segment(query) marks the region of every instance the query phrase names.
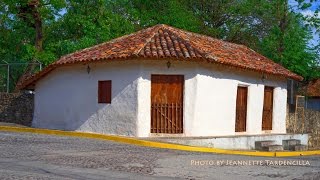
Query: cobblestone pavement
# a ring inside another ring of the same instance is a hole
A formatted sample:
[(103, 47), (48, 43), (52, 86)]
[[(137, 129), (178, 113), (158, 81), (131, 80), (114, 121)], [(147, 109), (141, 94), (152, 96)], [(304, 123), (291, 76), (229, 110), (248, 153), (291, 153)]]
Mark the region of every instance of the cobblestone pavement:
[(18, 133), (0, 132), (0, 179), (112, 179), (222, 179), (271, 179), (275, 180), (282, 179), (292, 179), (296, 180), (305, 179), (320, 179), (320, 156), (299, 157), (289, 158), (272, 158), (226, 155), (188, 152), (135, 146), (107, 141), (58, 136), (40, 135), (28, 133)]

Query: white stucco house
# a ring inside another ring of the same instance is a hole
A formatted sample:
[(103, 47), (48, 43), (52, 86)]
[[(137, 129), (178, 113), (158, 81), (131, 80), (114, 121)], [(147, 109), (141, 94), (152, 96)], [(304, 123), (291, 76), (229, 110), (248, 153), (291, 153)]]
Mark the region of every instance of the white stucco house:
[(21, 84), (19, 89), (31, 89), (35, 91), (35, 106), (32, 126), (43, 128), (79, 131), (139, 137), (168, 136), (177, 137), (204, 137), (276, 134), (286, 134), (286, 123), (287, 79), (302, 80), (299, 76), (245, 46), (231, 43), (164, 25), (158, 25), (85, 49), (64, 56)]

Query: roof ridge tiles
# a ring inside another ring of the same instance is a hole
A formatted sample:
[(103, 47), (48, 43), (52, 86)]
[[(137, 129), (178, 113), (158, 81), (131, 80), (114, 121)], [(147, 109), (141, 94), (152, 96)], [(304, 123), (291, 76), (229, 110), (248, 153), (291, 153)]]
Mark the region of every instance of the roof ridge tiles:
[(159, 31), (163, 25), (161, 24), (159, 25), (158, 25), (145, 29), (146, 30), (151, 28), (155, 28), (157, 30), (154, 30), (153, 34), (148, 38), (146, 40), (143, 46), (138, 50), (137, 51), (135, 54), (137, 55), (141, 53), (139, 52), (142, 51), (145, 47), (152, 39), (157, 33), (157, 31)]

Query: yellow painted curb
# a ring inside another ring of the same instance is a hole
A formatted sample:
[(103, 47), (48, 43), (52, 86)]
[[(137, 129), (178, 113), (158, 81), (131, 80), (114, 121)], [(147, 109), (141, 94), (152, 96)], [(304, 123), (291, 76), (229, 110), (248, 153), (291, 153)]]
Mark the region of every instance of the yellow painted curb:
[(316, 155), (320, 155), (320, 150), (309, 151), (281, 152), (271, 152), (251, 151), (247, 151), (229, 150), (213, 148), (189, 146), (183, 145), (166, 143), (142, 140), (134, 138), (126, 137), (122, 136), (108, 135), (81, 132), (69, 131), (54, 130), (22, 127), (4, 126), (0, 126), (0, 131), (19, 132), (23, 132), (43, 134), (62, 136), (67, 136), (85, 138), (90, 138), (103, 140), (107, 140), (130, 144), (135, 145), (150, 147), (157, 148), (171, 149), (178, 150), (198, 152), (215, 153), (225, 154), (238, 155), (256, 156), (275, 157), (301, 156)]

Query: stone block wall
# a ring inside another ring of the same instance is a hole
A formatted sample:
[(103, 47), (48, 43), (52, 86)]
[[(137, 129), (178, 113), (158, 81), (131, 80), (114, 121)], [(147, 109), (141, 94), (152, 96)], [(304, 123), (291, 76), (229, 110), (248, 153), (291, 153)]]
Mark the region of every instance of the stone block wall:
[(309, 109), (298, 109), (290, 112), (288, 107), (287, 120), (287, 124), (286, 122), (287, 128), (287, 133), (308, 133), (309, 135), (309, 144), (308, 142), (309, 149), (320, 149), (320, 111), (313, 110)]
[(34, 100), (34, 96), (33, 94), (23, 93), (0, 93), (0, 122), (6, 122), (19, 124), (27, 126), (31, 126), (32, 118), (33, 118)]

